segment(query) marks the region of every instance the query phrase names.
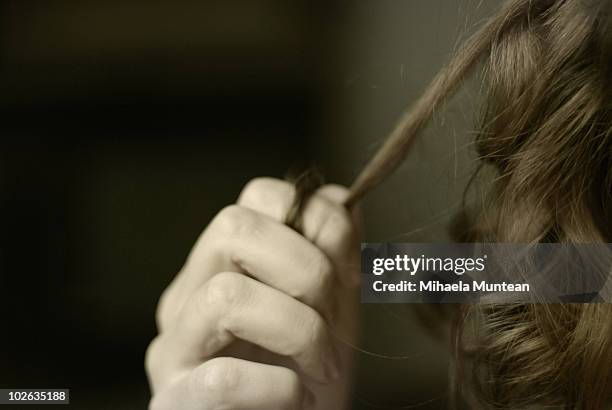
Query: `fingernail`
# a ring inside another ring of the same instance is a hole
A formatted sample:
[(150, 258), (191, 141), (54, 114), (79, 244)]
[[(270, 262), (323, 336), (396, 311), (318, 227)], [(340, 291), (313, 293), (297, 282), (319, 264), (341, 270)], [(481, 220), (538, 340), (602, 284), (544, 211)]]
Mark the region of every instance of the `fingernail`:
[(340, 358), (339, 354), (337, 350), (333, 345), (328, 350), (324, 358), (324, 366), (327, 380), (333, 381), (337, 380), (340, 376)]

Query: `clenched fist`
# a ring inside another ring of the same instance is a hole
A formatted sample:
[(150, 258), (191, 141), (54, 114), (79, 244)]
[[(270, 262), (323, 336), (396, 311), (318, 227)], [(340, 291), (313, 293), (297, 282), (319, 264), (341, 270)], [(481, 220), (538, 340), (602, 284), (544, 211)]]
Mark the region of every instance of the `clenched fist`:
[(294, 187), (285, 181), (260, 177), (252, 181), (244, 188), (237, 203), (222, 210), (200, 236), (183, 268), (161, 297), (157, 311), (158, 336), (151, 342), (146, 355), (146, 367), (153, 395), (150, 405), (151, 410), (182, 409), (199, 410), (342, 409), (348, 404), (351, 374), (351, 347), (357, 331), (360, 226), (356, 212), (348, 212), (342, 204), (348, 193), (346, 189), (335, 185), (326, 185), (319, 189), (306, 204), (302, 220), (303, 236), (283, 224), (294, 197)]

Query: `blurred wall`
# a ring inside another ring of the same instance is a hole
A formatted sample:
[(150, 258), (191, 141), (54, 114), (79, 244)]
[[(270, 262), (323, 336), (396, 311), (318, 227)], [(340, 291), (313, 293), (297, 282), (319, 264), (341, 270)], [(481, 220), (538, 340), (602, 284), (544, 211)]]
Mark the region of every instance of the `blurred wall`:
[(235, 200), (242, 186), (254, 175), (283, 175), (289, 168), (312, 158), (316, 125), (321, 113), (318, 103), (321, 72), (328, 61), (320, 57), (328, 23), (327, 10), (310, 2), (234, 1), (13, 1), (1, 3), (0, 78), (0, 175), (0, 205), (3, 229), (0, 234), (0, 297), (5, 325), (0, 347), (0, 386), (70, 386), (75, 409), (144, 409), (149, 395), (143, 368), (144, 349), (155, 333), (154, 311), (158, 296), (177, 271), (197, 236), (219, 209)]
[[(413, 102), (458, 43), (498, 2), (469, 0), (278, 2), (258, 0), (224, 1), (59, 0), (30, 2), (2, 1), (0, 5), (0, 206), (3, 212), (0, 236), (0, 303), (7, 330), (0, 339), (1, 386), (71, 387), (75, 409), (144, 408), (149, 394), (143, 370), (144, 349), (154, 334), (154, 310), (159, 294), (179, 268), (196, 237), (218, 210), (235, 199), (242, 185), (255, 175), (283, 176), (287, 169), (317, 161), (332, 180), (348, 184), (383, 140), (402, 111)], [(368, 241), (419, 241), (448, 240), (444, 227), (454, 211), (472, 166), (469, 149), (474, 94), (468, 86), (436, 119), (398, 174), (364, 201)], [(392, 306), (364, 306), (364, 349), (396, 358), (358, 354), (360, 368), (355, 397), (355, 409), (393, 408), (424, 403), (420, 408), (441, 408), (446, 388), (446, 346), (443, 338), (435, 342), (415, 320), (412, 308)]]

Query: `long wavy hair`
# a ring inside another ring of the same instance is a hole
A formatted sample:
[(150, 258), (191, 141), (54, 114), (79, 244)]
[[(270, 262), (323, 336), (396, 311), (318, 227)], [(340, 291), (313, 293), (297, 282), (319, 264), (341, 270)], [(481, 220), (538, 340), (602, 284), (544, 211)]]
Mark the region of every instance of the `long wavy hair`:
[[(467, 203), (452, 229), (457, 239), (466, 242), (566, 242), (579, 243), (612, 242), (612, 0), (511, 0), (476, 33), (437, 76), (421, 97), (402, 119), (388, 140), (352, 186), (348, 206), (356, 202), (392, 172), (407, 154), (416, 135), (425, 127), (436, 108), (452, 94), (466, 76), (480, 68), (488, 89), (476, 143), (481, 169), (493, 170), (495, 177), (484, 202), (476, 204)], [(612, 385), (612, 304), (579, 304), (553, 305), (505, 304), (462, 306), (452, 327), (453, 381), (455, 395), (475, 408), (515, 409), (548, 406), (570, 409), (600, 410), (609, 402)]]

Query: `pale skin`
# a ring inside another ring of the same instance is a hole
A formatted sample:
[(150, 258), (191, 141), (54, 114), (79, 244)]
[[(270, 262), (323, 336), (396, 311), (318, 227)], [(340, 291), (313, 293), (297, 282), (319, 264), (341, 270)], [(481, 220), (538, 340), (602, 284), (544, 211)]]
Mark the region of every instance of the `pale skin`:
[(158, 336), (150, 343), (146, 356), (146, 367), (152, 392), (151, 410), (204, 410), (345, 409), (349, 401), (352, 364), (352, 347), (357, 331), (360, 226), (357, 211), (348, 212), (342, 204), (349, 192), (344, 188), (336, 185), (323, 185), (308, 202), (303, 213), (303, 236), (283, 224), (294, 195), (293, 186), (285, 181), (259, 177), (246, 185), (236, 203), (222, 210), (200, 236), (183, 268), (161, 296), (157, 312)]

